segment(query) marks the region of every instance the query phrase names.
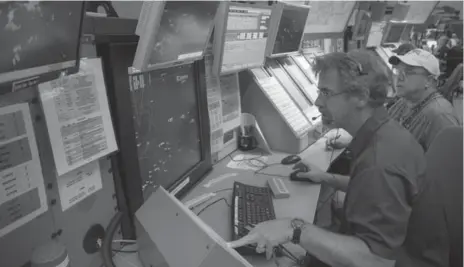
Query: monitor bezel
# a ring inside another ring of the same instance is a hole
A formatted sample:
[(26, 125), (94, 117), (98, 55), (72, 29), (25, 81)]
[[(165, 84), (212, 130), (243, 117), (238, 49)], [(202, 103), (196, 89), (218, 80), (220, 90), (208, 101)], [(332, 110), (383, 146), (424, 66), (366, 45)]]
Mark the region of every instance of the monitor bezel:
[[(163, 69), (186, 64), (190, 64), (195, 61), (200, 60), (204, 57), (206, 53), (206, 49), (215, 25), (215, 19), (221, 5), (220, 2), (217, 7), (215, 15), (208, 31), (208, 36), (205, 40), (204, 47), (201, 54), (184, 59), (180, 60), (178, 59), (159, 63), (151, 64), (150, 66), (149, 61), (152, 54), (152, 50), (148, 51), (144, 61), (142, 71), (149, 71)], [(150, 43), (154, 43), (156, 39), (156, 35), (154, 36), (150, 35)], [(163, 13), (166, 7), (166, 3), (162, 3)], [(160, 27), (160, 23), (162, 18), (161, 14), (158, 23), (158, 28)]]
[[(126, 100), (130, 98), (129, 85), (129, 75), (121, 77), (116, 69), (119, 61), (116, 55), (118, 51), (126, 46), (137, 48), (138, 36), (134, 35), (107, 35), (100, 38), (96, 36), (97, 55), (102, 58), (103, 69), (112, 118), (119, 149), (119, 153), (115, 154), (112, 159), (113, 170), (117, 197), (119, 205), (127, 215), (123, 221), (122, 229), (124, 238), (135, 238), (133, 223), (135, 213), (145, 201), (142, 189), (142, 180), (139, 165), (132, 113), (132, 102)], [(171, 191), (190, 175), (190, 182), (174, 196), (181, 199), (201, 181), (212, 168), (208, 114), (206, 94), (206, 82), (204, 78), (204, 60), (194, 62), (194, 72), (196, 77), (202, 77), (202, 79), (196, 79), (196, 91), (198, 106), (200, 143), (201, 147), (201, 161), (194, 166), (166, 191)], [(128, 65), (132, 66), (132, 59)]]
[[(14, 92), (34, 86), (36, 86), (41, 83), (47, 82), (58, 78), (64, 74), (68, 75), (77, 73), (79, 71), (80, 61), (81, 42), (83, 33), (83, 26), (85, 17), (86, 7), (86, 2), (81, 0), (81, 9), (79, 27), (78, 31), (76, 33), (78, 36), (77, 41), (76, 58), (73, 66), (67, 67), (62, 65), (72, 60), (62, 62), (25, 69), (9, 72), (9, 74), (17, 72), (30, 70), (38, 68), (44, 68), (36, 74), (31, 75), (29, 74), (24, 75), (17, 79), (12, 80), (8, 80), (4, 82), (0, 82), (0, 95), (6, 94)], [(48, 66), (61, 65), (58, 69), (46, 70)]]
[(272, 35), (268, 37), (271, 41), (270, 42), (268, 38), (268, 43), (266, 47), (266, 54), (268, 58), (276, 58), (286, 56), (290, 56), (300, 54), (304, 33), (304, 27), (300, 38), (298, 44), (297, 50), (289, 52), (278, 53), (274, 53), (275, 45), (276, 40), (279, 28), (283, 13), (285, 8), (297, 10), (306, 9), (307, 13), (308, 13), (305, 22), (305, 26), (308, 18), (309, 12), (311, 7), (307, 5), (300, 5), (287, 2), (278, 2), (275, 8), (272, 12), (271, 17), (271, 29), (276, 29), (272, 31)]
[[(274, 5), (270, 6), (258, 3), (254, 4), (248, 4), (233, 2), (222, 2), (219, 8), (216, 16), (217, 20), (215, 26), (213, 44), (213, 52), (215, 56), (213, 62), (213, 73), (217, 75), (225, 75), (242, 71), (248, 69), (259, 67), (263, 66), (266, 59), (266, 50), (269, 44), (266, 44), (262, 63), (255, 64), (238, 69), (224, 71), (223, 73), (221, 70), (222, 69), (224, 50), (226, 33), (227, 29), (228, 15), (231, 5), (233, 7), (251, 8), (262, 9), (267, 9), (271, 11), (271, 21), (273, 15), (274, 9)], [(268, 38), (267, 43), (269, 42), (270, 35), (272, 32), (270, 29), (272, 25), (272, 20), (269, 24), (268, 34)]]
[[(397, 21), (390, 21), (386, 27), (386, 28), (385, 32), (382, 38), (381, 44), (390, 43), (399, 43), (401, 39), (401, 37), (408, 24), (408, 23)], [(397, 41), (391, 42), (386, 42), (391, 32), (391, 28), (397, 25), (401, 25), (402, 27), (401, 33), (399, 38)]]
[[(346, 20), (343, 28), (342, 31), (338, 32), (324, 32), (312, 33), (308, 32), (304, 33), (303, 34), (302, 42), (304, 40), (311, 41), (309, 40), (322, 39), (336, 39), (343, 38), (345, 32), (349, 23), (351, 17), (356, 8), (357, 4), (355, 3), (352, 8)], [(308, 17), (309, 19), (309, 15), (308, 13)], [(309, 6), (311, 7), (310, 3)]]
[[(197, 104), (198, 120), (198, 133), (200, 141), (200, 161), (188, 169), (181, 177), (165, 186), (163, 186), (165, 189), (179, 198), (183, 197), (193, 186), (197, 184), (212, 167), (210, 136), (209, 117), (206, 92), (207, 92), (205, 77), (205, 64), (204, 59), (176, 66), (172, 66), (168, 68), (176, 68), (189, 65), (193, 67), (195, 98)], [(141, 73), (154, 72), (159, 72), (163, 70), (159, 69), (153, 69), (148, 71), (144, 71)], [(140, 72), (128, 73), (129, 80), (131, 76), (139, 75)], [(138, 159), (138, 155), (135, 155)]]
[[(353, 31), (353, 35), (352, 40), (357, 41), (367, 41), (371, 26), (372, 26), (372, 19), (368, 12), (363, 10), (359, 10), (361, 11), (358, 11), (356, 20), (355, 25)], [(366, 28), (364, 32), (358, 34), (361, 24), (361, 23), (366, 20), (363, 18), (367, 18), (367, 22)]]

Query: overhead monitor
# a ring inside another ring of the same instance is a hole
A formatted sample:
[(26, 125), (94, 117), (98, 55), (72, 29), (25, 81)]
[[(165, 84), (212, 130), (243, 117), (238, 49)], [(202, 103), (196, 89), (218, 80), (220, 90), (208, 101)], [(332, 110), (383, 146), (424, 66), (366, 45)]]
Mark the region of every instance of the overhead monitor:
[(411, 34), (413, 30), (414, 26), (415, 25), (409, 24), (407, 25), (406, 25), (404, 29), (400, 38), (400, 41), (403, 42), (407, 42), (411, 41)]
[(388, 27), (384, 37), (383, 38), (383, 42), (381, 43), (396, 43), (400, 41), (402, 34), (405, 29), (407, 25), (408, 24), (398, 23), (390, 23)]
[(79, 52), (82, 23), (85, 10), (83, 1), (68, 2), (52, 1), (22, 2), (9, 1), (0, 3), (0, 94), (18, 90), (57, 78), (61, 72), (65, 71), (69, 74), (77, 72), (79, 68)]
[(306, 21), (308, 16), (309, 10), (309, 6), (296, 5), (288, 3), (278, 3), (280, 19), (278, 25), (277, 30), (272, 38), (274, 42), (273, 43), (271, 54), (272, 57), (278, 56), (285, 55), (298, 52), (300, 50), (300, 46), (304, 31)]
[(196, 215), (173, 196), (159, 186), (152, 195), (136, 213), (136, 220), (137, 240), (139, 245), (138, 252), (139, 258), (143, 266), (164, 267), (250, 267), (253, 266), (225, 242), (226, 241)]
[(270, 29), (270, 20), (272, 11), (272, 7), (264, 6), (258, 6), (235, 3), (228, 3), (224, 2), (220, 9), (218, 16), (218, 20), (214, 32), (214, 60), (213, 69), (216, 73), (221, 74), (236, 72), (244, 69), (262, 66), (264, 62), (266, 46)]
[(199, 106), (206, 108), (206, 103), (200, 98), (199, 91), (206, 91), (205, 84), (200, 81), (204, 71), (204, 61), (200, 64), (187, 64), (179, 66), (129, 75), (132, 106), (134, 115), (133, 119), (139, 165), (142, 181), (142, 188), (146, 188), (143, 195), (149, 195), (152, 185), (161, 185), (175, 194), (194, 185), (202, 177), (194, 177), (189, 174), (205, 159), (205, 154), (210, 153), (210, 148), (204, 145), (210, 141), (202, 140), (202, 132), (208, 125), (208, 116), (200, 113)]
[(343, 34), (343, 33), (355, 7), (356, 3), (355, 1), (310, 1), (310, 9), (304, 32), (312, 38), (305, 38), (305, 39), (328, 38), (335, 38)]
[(138, 29), (141, 33), (133, 65), (137, 69), (142, 70), (146, 70), (171, 66), (176, 63), (180, 62), (197, 60), (203, 57), (214, 23), (217, 10), (220, 3), (219, 1), (156, 1), (151, 4), (151, 10), (147, 16), (147, 21), (139, 20), (139, 24), (144, 23), (147, 25), (138, 25)]
[(404, 22), (411, 24), (421, 24), (425, 23), (437, 5), (439, 1), (406, 1), (408, 2), (404, 5), (408, 5), (409, 7), (408, 11), (404, 19)]
[(357, 41), (362, 40), (363, 40), (368, 36), (372, 20), (370, 15), (369, 12), (364, 11), (360, 11), (357, 13), (355, 26), (353, 30), (353, 35), (352, 39)]

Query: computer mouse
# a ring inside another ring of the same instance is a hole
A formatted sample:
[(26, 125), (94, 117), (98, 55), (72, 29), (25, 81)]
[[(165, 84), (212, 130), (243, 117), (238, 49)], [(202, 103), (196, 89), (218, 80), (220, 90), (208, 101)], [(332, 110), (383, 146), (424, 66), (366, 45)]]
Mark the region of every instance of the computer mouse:
[(292, 155), (288, 156), (282, 159), (281, 164), (284, 165), (291, 165), (296, 163), (300, 161), (302, 159), (297, 155)]

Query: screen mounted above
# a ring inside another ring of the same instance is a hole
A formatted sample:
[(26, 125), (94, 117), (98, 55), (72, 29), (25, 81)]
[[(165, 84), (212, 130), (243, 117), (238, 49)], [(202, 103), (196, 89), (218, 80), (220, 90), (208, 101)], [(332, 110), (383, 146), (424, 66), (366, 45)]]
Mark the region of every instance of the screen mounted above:
[(306, 6), (296, 6), (292, 5), (284, 4), (274, 45), (272, 55), (286, 54), (295, 52), (299, 52), (300, 45), (309, 11), (309, 8)]
[[(84, 7), (84, 2), (44, 2), (40, 1), (34, 2), (19, 2), (9, 1), (0, 4), (0, 29), (1, 33), (0, 50), (0, 85), (1, 89), (16, 90), (57, 78), (59, 72), (66, 70), (73, 72), (78, 71), (81, 29)], [(43, 75), (56, 72), (56, 76), (45, 79)]]
[(159, 64), (199, 58), (202, 57), (207, 45), (218, 6), (218, 2), (214, 1), (166, 1), (163, 13), (150, 57), (147, 63), (147, 69)]
[(356, 1), (309, 1), (310, 9), (304, 32), (308, 34), (342, 33), (344, 31), (350, 17), (356, 4)]
[(437, 5), (438, 1), (407, 1), (409, 2), (405, 5), (409, 5), (409, 9), (403, 22), (405, 22), (411, 24), (421, 24), (425, 23), (428, 18)]
[(215, 51), (215, 55), (220, 55), (215, 58), (214, 69), (222, 74), (236, 72), (244, 69), (261, 66), (263, 65), (265, 58), (265, 51), (269, 33), (270, 20), (272, 8), (257, 7), (235, 4), (226, 5), (226, 8), (223, 21), (219, 21), (215, 29), (215, 37), (214, 41)]
[(405, 30), (406, 24), (391, 24), (386, 37), (383, 43), (394, 43), (399, 42), (403, 32)]

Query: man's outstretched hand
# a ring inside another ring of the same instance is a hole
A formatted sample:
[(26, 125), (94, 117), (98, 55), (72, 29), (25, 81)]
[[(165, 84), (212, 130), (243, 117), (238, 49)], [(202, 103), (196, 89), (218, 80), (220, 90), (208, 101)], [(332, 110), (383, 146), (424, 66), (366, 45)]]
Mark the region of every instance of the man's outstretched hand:
[(256, 244), (256, 252), (261, 253), (266, 252), (266, 258), (269, 259), (272, 257), (274, 249), (278, 245), (287, 243), (291, 241), (293, 234), (293, 229), (291, 223), (292, 219), (288, 218), (286, 219), (281, 219), (268, 221), (258, 224), (244, 237), (238, 240), (234, 241), (228, 243), (229, 247), (234, 248), (240, 247), (251, 244)]

